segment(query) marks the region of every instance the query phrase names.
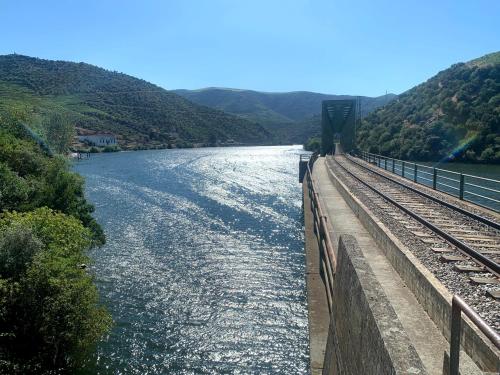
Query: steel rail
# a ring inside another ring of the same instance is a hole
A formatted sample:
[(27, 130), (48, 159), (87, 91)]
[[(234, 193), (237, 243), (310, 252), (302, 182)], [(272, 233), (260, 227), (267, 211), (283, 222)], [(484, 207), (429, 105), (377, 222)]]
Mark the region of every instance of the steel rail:
[(485, 199), (492, 201), (496, 203), (500, 203), (500, 200), (496, 200), (496, 199), (479, 194), (470, 191), (466, 191), (463, 193), (465, 193), (479, 197)]
[(500, 265), (491, 259), (480, 253), (458, 239), (445, 232), (419, 215), (408, 209), (385, 194), (375, 188), (368, 183), (364, 181), (338, 162), (337, 160), (333, 159), (337, 165), (354, 178), (385, 199), (430, 229), (455, 246), (463, 252), (487, 268), (495, 274), (500, 276)]
[(466, 185), (472, 186), (477, 188), (482, 189), (496, 193), (500, 193), (500, 191), (498, 190), (487, 187), (481, 186), (476, 184), (465, 182), (465, 186)]
[(363, 165), (360, 163), (352, 159), (352, 157), (347, 156), (348, 160), (364, 169), (369, 171), (381, 177), (398, 185), (408, 189), (426, 198), (438, 203), (467, 216), (485, 224), (498, 230), (500, 230), (500, 224), (492, 220), (476, 214), (466, 210), (453, 204), (440, 199), (433, 196), (396, 180), (389, 177)]
[(452, 299), (452, 309), (450, 347), (449, 375), (459, 375), (459, 367), (460, 363), (459, 359), (460, 353), (461, 330), (462, 318), (462, 312), (466, 315), (479, 330), (494, 344), (497, 349), (500, 349), (500, 335), (491, 327), (465, 302), (458, 295), (454, 295)]
[(317, 158), (317, 154), (313, 154), (307, 164), (306, 173), (304, 177), (306, 180), (311, 209), (313, 216), (313, 225), (317, 240), (320, 252), (321, 264), (321, 270), (323, 274), (323, 280), (327, 294), (327, 298), (330, 312), (332, 309), (333, 299), (333, 282), (336, 271), (337, 261), (331, 239), (328, 231), (327, 218), (324, 214), (322, 208), (314, 179), (312, 177), (312, 173), (313, 165)]
[(462, 174), (466, 177), (476, 179), (482, 180), (495, 183), (498, 183), (498, 180), (488, 178), (484, 177), (477, 176), (466, 174)]

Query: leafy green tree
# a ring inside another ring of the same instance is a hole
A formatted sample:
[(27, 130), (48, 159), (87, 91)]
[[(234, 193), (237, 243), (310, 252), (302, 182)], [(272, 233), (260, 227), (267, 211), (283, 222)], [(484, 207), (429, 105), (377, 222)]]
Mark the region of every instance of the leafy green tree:
[(26, 270), (30, 264), (34, 256), (41, 250), (43, 245), (39, 239), (35, 236), (30, 228), (21, 226), (12, 225), (4, 230), (0, 237), (0, 277), (8, 279), (18, 280), (20, 277)]
[(4, 163), (0, 162), (0, 208), (9, 210), (20, 209), (28, 199), (28, 193), (30, 189), (26, 179), (24, 179), (14, 172)]
[[(41, 208), (25, 213), (5, 212), (0, 220), (0, 253), (3, 258), (12, 260), (0, 270), (0, 299), (3, 303), (0, 312), (0, 369), (4, 368), (13, 373), (57, 373), (77, 368), (98, 339), (108, 330), (111, 324), (110, 316), (99, 303), (97, 290), (90, 275), (81, 265), (88, 264), (89, 260), (85, 253), (91, 244), (91, 233), (76, 218), (45, 208)], [(15, 241), (17, 237), (27, 248), (19, 259), (13, 259), (12, 255), (19, 251), (20, 244)]]
[(54, 112), (49, 116), (44, 125), (47, 140), (50, 146), (54, 151), (58, 153), (63, 154), (67, 152), (71, 144), (73, 137), (75, 134), (75, 129), (74, 125), (70, 123), (68, 117), (58, 112)]
[(0, 129), (0, 210), (9, 210), (26, 211), (45, 206), (76, 217), (87, 227), (93, 230), (95, 244), (104, 244), (105, 238), (102, 229), (95, 221), (92, 216), (93, 206), (86, 201), (84, 195), (84, 181), (80, 176), (70, 171), (70, 166), (64, 157), (50, 157), (42, 151), (39, 145), (31, 139), (30, 134), (24, 134), (22, 139), (12, 134), (22, 134), (22, 128), (13, 126), (14, 122), (3, 119), (8, 126)]
[(319, 152), (321, 147), (321, 139), (318, 137), (312, 137), (311, 139), (310, 137), (304, 146), (304, 150), (309, 151), (315, 152)]

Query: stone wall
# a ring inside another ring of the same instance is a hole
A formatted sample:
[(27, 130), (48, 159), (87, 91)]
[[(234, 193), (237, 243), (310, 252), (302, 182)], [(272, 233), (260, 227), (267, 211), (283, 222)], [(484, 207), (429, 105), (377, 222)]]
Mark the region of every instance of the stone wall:
[(372, 374), (427, 374), (427, 373), (390, 303), (382, 290), (382, 288), (365, 259), (354, 237), (345, 235), (339, 238), (337, 271), (334, 284), (333, 301), (323, 375), (350, 374), (355, 375)]

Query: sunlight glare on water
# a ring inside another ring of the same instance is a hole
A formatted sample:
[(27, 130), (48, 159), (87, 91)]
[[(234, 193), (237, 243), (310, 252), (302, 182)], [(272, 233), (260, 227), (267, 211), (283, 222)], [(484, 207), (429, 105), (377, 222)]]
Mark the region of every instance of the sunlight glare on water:
[(105, 229), (108, 243), (102, 248), (92, 251), (93, 270), (104, 303), (113, 315), (115, 325), (110, 335), (101, 342), (84, 372), (102, 374), (306, 374), (308, 370), (308, 341), (301, 203), (301, 189), (298, 183), (298, 161), (301, 148), (296, 146), (258, 147), (147, 151), (96, 155), (75, 165), (75, 170), (85, 176), (88, 199), (96, 205), (95, 216)]

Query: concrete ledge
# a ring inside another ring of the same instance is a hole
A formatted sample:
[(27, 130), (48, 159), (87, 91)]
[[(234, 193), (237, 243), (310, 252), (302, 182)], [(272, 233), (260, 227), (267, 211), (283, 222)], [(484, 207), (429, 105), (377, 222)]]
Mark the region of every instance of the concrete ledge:
[(427, 374), (426, 370), (419, 357), (375, 275), (366, 261), (354, 237), (347, 235), (341, 235), (338, 246), (337, 271), (334, 283), (334, 302), (331, 315), (327, 347), (323, 375), (344, 374)]
[[(487, 375), (480, 370), (473, 364), (467, 361), (462, 360), (467, 357), (465, 352), (461, 351), (460, 356), (459, 375)], [(445, 351), (444, 355), (443, 364), (443, 370), (442, 375), (450, 375), (449, 371), (450, 359), (449, 355), (449, 351)]]
[[(404, 244), (395, 237), (381, 221), (377, 219), (369, 209), (351, 193), (335, 174), (331, 167), (331, 157), (327, 157), (327, 165), (330, 179), (363, 225), (384, 252), (394, 268), (411, 290), (430, 317), (448, 340), (450, 336), (451, 294), (444, 286), (410, 251)], [(469, 357), (484, 371), (500, 371), (499, 352), (468, 319), (464, 317), (464, 322), (462, 330), (462, 344)]]
[(303, 182), (303, 203), (305, 234), (306, 274), (307, 303), (308, 307), (309, 337), (310, 371), (311, 375), (319, 375), (323, 373), (323, 368), (330, 316), (326, 294), (325, 286), (320, 271), (320, 263), (321, 261), (319, 248), (316, 236), (314, 230), (313, 214), (311, 208), (311, 202), (306, 181)]

